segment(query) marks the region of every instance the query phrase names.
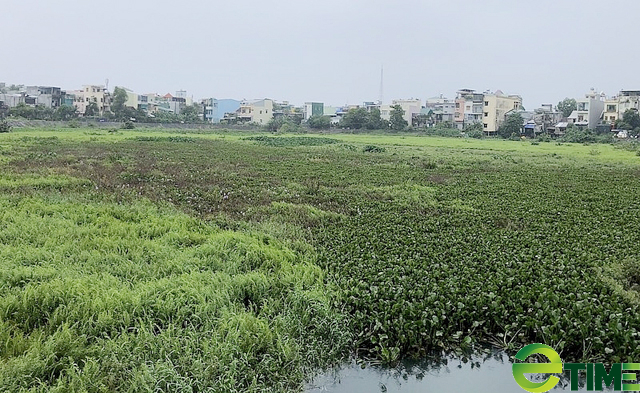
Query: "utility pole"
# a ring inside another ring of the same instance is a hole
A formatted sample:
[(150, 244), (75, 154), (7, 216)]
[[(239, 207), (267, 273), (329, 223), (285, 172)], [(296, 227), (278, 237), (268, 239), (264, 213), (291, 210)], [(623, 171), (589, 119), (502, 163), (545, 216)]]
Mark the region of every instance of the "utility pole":
[(381, 68), (381, 75), (380, 82), (379, 101), (379, 105), (382, 106), (384, 93), (384, 70), (382, 65)]

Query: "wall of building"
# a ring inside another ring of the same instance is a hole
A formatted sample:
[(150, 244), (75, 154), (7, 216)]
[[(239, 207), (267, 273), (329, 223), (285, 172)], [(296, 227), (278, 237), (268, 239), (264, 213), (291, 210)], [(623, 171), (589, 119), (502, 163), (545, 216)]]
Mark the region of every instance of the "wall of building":
[(413, 114), (421, 114), (422, 105), (422, 101), (417, 99), (413, 99), (409, 100), (393, 100), (391, 106), (400, 105), (404, 111), (404, 120), (410, 125), (412, 124)]
[(484, 131), (490, 134), (496, 133), (501, 124), (504, 122), (506, 115), (510, 112), (519, 110), (522, 105), (521, 97), (510, 96), (484, 95), (482, 119), (483, 127)]
[(258, 124), (263, 125), (267, 123), (272, 119), (273, 115), (273, 100), (268, 99), (257, 101), (251, 104), (252, 114), (252, 122)]

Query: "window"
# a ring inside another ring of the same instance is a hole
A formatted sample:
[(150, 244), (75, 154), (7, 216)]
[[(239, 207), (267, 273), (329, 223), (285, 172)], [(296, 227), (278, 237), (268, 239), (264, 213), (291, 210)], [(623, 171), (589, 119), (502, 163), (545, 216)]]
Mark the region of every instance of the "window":
[(488, 124), (486, 123), (484, 123), (483, 126), (483, 128), (487, 129), (488, 128)]
[(615, 112), (616, 110), (616, 106), (614, 105), (608, 105), (607, 108), (607, 112)]
[(488, 117), (489, 115), (489, 113), (488, 112), (484, 112), (484, 117)]
[(484, 105), (487, 106), (489, 106), (489, 101), (484, 101)]
[(455, 106), (456, 109), (459, 109), (460, 108), (460, 104), (458, 103), (456, 103)]

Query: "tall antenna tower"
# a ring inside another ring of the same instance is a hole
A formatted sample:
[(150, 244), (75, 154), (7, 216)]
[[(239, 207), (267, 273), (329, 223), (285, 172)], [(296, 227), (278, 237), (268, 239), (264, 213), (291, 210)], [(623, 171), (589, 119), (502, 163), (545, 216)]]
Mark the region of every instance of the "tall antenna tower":
[(109, 78), (105, 79), (105, 88), (108, 92), (109, 83), (109, 79), (107, 79)]
[(379, 101), (379, 105), (382, 105), (384, 96), (384, 70), (382, 65), (381, 68), (381, 75), (380, 82)]

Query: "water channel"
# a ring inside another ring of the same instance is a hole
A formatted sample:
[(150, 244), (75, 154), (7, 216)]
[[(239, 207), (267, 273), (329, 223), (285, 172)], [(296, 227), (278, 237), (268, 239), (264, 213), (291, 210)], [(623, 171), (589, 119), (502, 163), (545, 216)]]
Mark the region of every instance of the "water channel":
[[(368, 393), (375, 392), (390, 393), (394, 392), (411, 393), (436, 393), (457, 392), (492, 393), (520, 393), (525, 391), (517, 385), (513, 377), (510, 357), (506, 353), (494, 351), (486, 355), (466, 357), (449, 356), (437, 361), (406, 361), (393, 368), (386, 367), (381, 365), (349, 363), (337, 369), (328, 371), (319, 375), (306, 385), (305, 392), (310, 393), (328, 392), (333, 393)], [(571, 391), (569, 380), (565, 376), (553, 391)], [(580, 392), (587, 392), (582, 380)], [(603, 391), (613, 391), (608, 388)]]

